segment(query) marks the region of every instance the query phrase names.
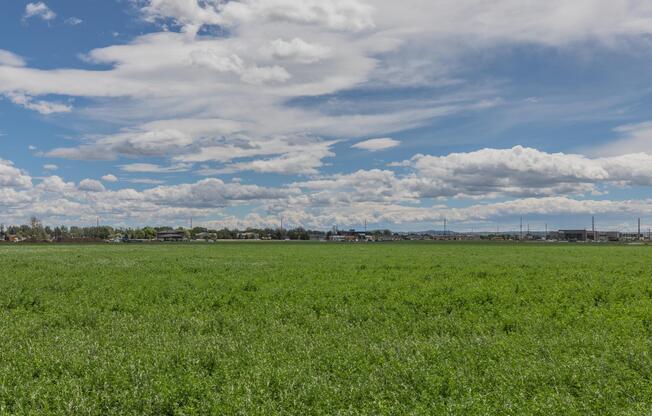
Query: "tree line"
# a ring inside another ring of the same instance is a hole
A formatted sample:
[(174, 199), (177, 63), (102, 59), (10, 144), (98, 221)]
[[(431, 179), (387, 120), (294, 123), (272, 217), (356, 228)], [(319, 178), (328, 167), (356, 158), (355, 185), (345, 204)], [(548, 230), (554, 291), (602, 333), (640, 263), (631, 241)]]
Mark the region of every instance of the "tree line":
[(261, 238), (277, 240), (289, 239), (294, 240), (309, 240), (311, 236), (326, 236), (325, 232), (307, 230), (300, 227), (291, 229), (249, 228), (242, 230), (225, 228), (219, 229), (211, 229), (203, 227), (195, 227), (191, 229), (180, 227), (143, 227), (127, 228), (107, 226), (95, 226), (85, 227), (60, 225), (55, 227), (46, 226), (36, 217), (32, 217), (29, 224), (6, 226), (0, 223), (0, 239), (4, 240), (12, 237), (24, 240), (38, 242), (48, 241), (97, 240), (121, 239), (126, 240), (155, 240), (158, 232), (167, 231), (173, 231), (183, 233), (186, 239), (192, 240), (196, 239), (217, 240), (252, 238)]

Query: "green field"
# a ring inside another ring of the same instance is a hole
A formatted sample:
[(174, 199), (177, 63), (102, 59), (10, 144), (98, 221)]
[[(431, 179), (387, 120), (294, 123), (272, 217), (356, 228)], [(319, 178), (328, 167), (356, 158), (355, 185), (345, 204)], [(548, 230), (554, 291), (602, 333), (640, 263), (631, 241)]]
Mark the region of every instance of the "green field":
[(652, 415), (652, 247), (569, 245), (450, 244), (221, 243), (212, 245), (0, 246), (0, 414), (150, 415), (181, 414), (335, 415), (431, 414)]

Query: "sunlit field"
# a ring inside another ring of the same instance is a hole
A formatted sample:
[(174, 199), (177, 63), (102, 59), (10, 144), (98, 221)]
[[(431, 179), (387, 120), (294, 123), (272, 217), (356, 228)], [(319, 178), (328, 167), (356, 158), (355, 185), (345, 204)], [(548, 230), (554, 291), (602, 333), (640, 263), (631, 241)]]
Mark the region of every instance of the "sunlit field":
[(434, 414), (647, 415), (652, 414), (652, 247), (572, 245), (436, 244), (221, 243), (209, 245), (176, 245), (0, 246), (0, 414), (151, 415), (260, 414), (331, 415)]

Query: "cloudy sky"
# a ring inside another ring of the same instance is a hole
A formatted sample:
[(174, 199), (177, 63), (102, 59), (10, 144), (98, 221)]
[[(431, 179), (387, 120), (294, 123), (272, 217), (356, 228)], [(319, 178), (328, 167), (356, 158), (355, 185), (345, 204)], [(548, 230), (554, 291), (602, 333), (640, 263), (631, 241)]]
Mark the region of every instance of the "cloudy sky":
[(650, 71), (652, 60), (652, 2), (645, 0), (207, 0), (56, 0), (36, 1), (0, 1), (0, 223), (22, 223), (35, 214), (49, 224), (94, 224), (96, 217), (112, 225), (187, 225), (191, 216), (195, 223), (214, 227), (277, 226), (282, 216), (285, 225), (324, 229), (369, 226), (408, 230), (441, 229), (444, 217), (455, 231), (517, 229), (520, 215), (533, 228), (589, 227), (594, 214), (600, 229), (632, 230), (639, 215), (646, 227), (652, 227), (652, 125)]

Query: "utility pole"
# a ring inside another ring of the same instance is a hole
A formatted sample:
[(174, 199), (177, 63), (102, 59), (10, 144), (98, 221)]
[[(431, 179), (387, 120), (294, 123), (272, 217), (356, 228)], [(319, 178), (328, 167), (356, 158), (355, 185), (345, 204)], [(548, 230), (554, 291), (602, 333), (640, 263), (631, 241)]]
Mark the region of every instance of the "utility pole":
[(523, 218), (521, 215), (520, 220), (520, 241), (524, 240), (523, 239)]
[(638, 235), (637, 233), (638, 240), (641, 240), (641, 220), (642, 219), (638, 218)]
[(443, 221), (444, 230), (443, 230), (444, 232), (444, 236), (448, 235), (447, 234), (447, 220), (445, 217)]
[(190, 222), (190, 230), (194, 229), (193, 228), (193, 218), (191, 215)]
[(548, 226), (546, 222), (545, 227), (545, 239), (547, 242), (548, 238)]
[(595, 232), (595, 216), (592, 216), (592, 231), (593, 241), (596, 242), (597, 240), (597, 238)]
[(365, 218), (364, 223), (364, 231), (366, 235), (367, 233), (367, 221)]

